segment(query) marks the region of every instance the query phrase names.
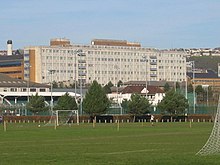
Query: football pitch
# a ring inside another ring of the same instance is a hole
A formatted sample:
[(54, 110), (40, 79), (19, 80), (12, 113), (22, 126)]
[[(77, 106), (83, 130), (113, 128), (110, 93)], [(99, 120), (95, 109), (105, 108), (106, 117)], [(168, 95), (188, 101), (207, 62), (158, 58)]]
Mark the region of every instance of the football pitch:
[(120, 127), (115, 123), (97, 123), (94, 129), (92, 124), (86, 123), (78, 125), (66, 126), (60, 126), (55, 130), (53, 126), (44, 126), (38, 127), (38, 123), (31, 124), (29, 123), (7, 123), (7, 132), (4, 132), (2, 124), (0, 125), (2, 128), (0, 132), (0, 146), (1, 150), (0, 155), (0, 165), (23, 165), (27, 164), (42, 165), (112, 165), (164, 165), (168, 164), (185, 165), (189, 164), (192, 165), (201, 165), (220, 164), (220, 155), (204, 156), (196, 156), (195, 154), (200, 150), (207, 140), (212, 130), (213, 123), (193, 123), (191, 128), (189, 127), (190, 123), (156, 123), (155, 126), (151, 126), (150, 123), (120, 123)]

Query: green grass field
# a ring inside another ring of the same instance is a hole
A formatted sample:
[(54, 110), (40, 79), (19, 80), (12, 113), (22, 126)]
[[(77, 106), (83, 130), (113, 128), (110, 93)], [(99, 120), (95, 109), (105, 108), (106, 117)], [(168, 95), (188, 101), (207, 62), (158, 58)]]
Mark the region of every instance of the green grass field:
[(42, 126), (38, 129), (37, 124), (27, 124), (23, 123), (17, 124), (12, 123), (7, 125), (7, 131), (3, 132), (3, 125), (0, 133), (0, 146), (1, 150), (0, 155), (0, 165), (17, 165), (34, 164), (39, 165), (43, 164), (48, 165), (67, 165), (72, 164), (81, 165), (140, 165), (151, 164), (155, 165), (159, 164), (164, 165), (168, 164), (183, 165), (201, 165), (220, 164), (220, 155), (208, 156), (197, 156), (195, 155), (205, 143), (209, 136), (212, 129), (213, 123), (204, 123), (193, 123), (191, 128), (189, 128), (189, 123), (156, 123), (153, 127), (148, 123), (122, 123), (121, 122), (119, 132), (117, 128), (117, 124), (97, 124), (94, 129), (91, 124), (84, 124), (68, 126), (61, 126), (54, 130), (54, 127)]

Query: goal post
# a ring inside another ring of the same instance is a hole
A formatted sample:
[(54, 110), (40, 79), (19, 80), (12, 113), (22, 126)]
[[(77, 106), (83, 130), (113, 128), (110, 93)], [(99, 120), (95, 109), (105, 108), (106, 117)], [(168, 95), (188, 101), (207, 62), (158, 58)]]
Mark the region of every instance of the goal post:
[(76, 122), (78, 126), (79, 124), (79, 117), (78, 110), (55, 110), (56, 118), (56, 125), (59, 126), (61, 124), (67, 124), (69, 123), (70, 125), (72, 117), (75, 115), (76, 115)]
[(208, 140), (207, 141), (200, 151), (195, 155), (202, 155), (204, 156), (209, 155), (219, 154), (220, 152), (220, 96), (219, 98), (217, 110), (215, 117), (214, 124), (213, 128)]

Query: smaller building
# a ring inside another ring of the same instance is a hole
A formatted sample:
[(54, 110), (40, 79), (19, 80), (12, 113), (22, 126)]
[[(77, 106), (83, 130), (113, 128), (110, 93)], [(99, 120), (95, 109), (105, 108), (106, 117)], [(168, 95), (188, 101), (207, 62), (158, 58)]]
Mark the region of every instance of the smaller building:
[[(135, 94), (139, 94), (143, 96), (146, 96), (146, 87), (144, 86), (126, 86), (126, 87), (118, 89), (118, 92), (114, 92), (110, 94), (107, 96), (115, 102), (121, 104), (123, 100), (130, 100), (132, 94), (137, 93)], [(156, 86), (148, 85), (147, 88), (147, 97), (150, 103), (154, 106), (155, 106), (162, 100), (165, 95), (165, 93), (160, 87)], [(115, 91), (115, 89), (112, 90)], [(116, 88), (115, 86), (114, 88)]]
[(193, 73), (194, 72), (188, 72), (187, 75), (190, 79), (192, 84), (196, 85), (194, 86), (203, 85), (201, 86), (207, 85), (211, 87), (213, 88), (211, 89), (218, 90), (219, 92), (220, 88), (220, 77), (218, 77), (218, 74), (211, 70), (204, 70), (204, 69), (199, 71), (197, 68), (197, 71)]
[[(40, 96), (44, 96), (47, 103), (50, 104), (51, 98), (52, 97), (53, 97), (53, 101), (55, 101), (60, 97), (66, 93), (67, 92), (58, 92), (51, 90), (51, 86), (49, 85), (41, 84), (33, 82), (17, 79), (12, 78), (4, 74), (1, 74), (0, 72), (0, 104), (4, 104), (3, 103), (10, 105), (25, 105), (27, 101), (28, 101), (30, 96), (38, 94)], [(75, 97), (79, 97), (80, 95), (73, 92), (68, 92), (70, 96)]]
[(23, 59), (23, 55), (12, 55), (8, 56), (0, 56), (0, 73), (6, 74), (7, 75), (13, 78), (19, 79), (23, 79), (24, 77), (24, 68)]

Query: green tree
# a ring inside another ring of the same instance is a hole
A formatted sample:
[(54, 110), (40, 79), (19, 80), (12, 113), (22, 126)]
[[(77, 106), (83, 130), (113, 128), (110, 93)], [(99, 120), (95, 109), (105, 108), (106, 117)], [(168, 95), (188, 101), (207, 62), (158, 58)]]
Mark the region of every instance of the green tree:
[(67, 93), (64, 94), (64, 95), (59, 98), (55, 107), (54, 108), (54, 109), (59, 110), (77, 110), (78, 108), (77, 109), (77, 104), (75, 100), (76, 99), (72, 97)]
[(58, 83), (55, 81), (54, 80), (52, 84), (53, 88), (58, 88)]
[(119, 87), (123, 85), (123, 83), (120, 79), (117, 84), (117, 87)]
[(203, 89), (202, 85), (198, 85), (197, 87), (196, 85), (195, 91), (197, 95), (197, 100), (199, 101), (203, 101), (204, 99), (205, 90)]
[(180, 89), (180, 83), (178, 82), (176, 82), (176, 88), (177, 90)]
[(192, 84), (189, 84), (187, 90), (188, 93), (192, 93), (193, 92), (193, 88)]
[(167, 83), (165, 83), (164, 87), (164, 91), (167, 92), (170, 90), (170, 85)]
[(27, 104), (26, 108), (32, 112), (32, 113), (36, 114), (40, 112), (46, 111), (50, 108), (46, 106), (45, 103), (45, 98), (43, 96), (39, 96), (37, 92), (36, 95), (32, 95), (30, 98), (30, 100)]
[(107, 82), (109, 83), (104, 86), (104, 91), (107, 93), (111, 93), (111, 88), (113, 85), (111, 81), (109, 82)]
[(123, 107), (124, 112), (128, 112), (128, 100), (127, 99), (123, 99), (122, 103), (121, 104), (122, 109)]
[(151, 104), (150, 105), (149, 100), (142, 96), (138, 94), (133, 94), (132, 93), (131, 98), (128, 102), (128, 109), (130, 114), (137, 115), (141, 115), (146, 114), (150, 112), (150, 108)]
[(64, 88), (64, 83), (62, 82), (59, 83), (59, 88)]
[(184, 113), (185, 109), (188, 108), (189, 104), (188, 106), (188, 101), (183, 95), (179, 93), (174, 91), (175, 90), (170, 90), (172, 91), (167, 92), (165, 96), (162, 101), (158, 104), (158, 107), (163, 113), (166, 112), (170, 114), (180, 114)]
[(91, 86), (88, 90), (86, 94), (84, 99), (83, 100), (83, 108), (84, 112), (85, 112), (93, 116), (99, 115), (105, 113), (110, 105), (111, 102), (110, 101), (106, 95), (105, 91), (104, 90), (101, 86), (97, 81), (93, 81), (92, 85)]

